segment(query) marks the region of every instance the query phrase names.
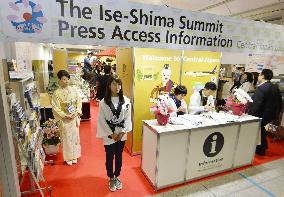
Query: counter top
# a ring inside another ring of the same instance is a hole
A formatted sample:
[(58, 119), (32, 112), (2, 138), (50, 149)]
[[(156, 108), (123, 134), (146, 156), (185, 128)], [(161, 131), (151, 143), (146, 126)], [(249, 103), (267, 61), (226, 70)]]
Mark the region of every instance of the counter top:
[(188, 129), (188, 127), (184, 125), (177, 125), (171, 124), (167, 124), (163, 126), (164, 125), (159, 125), (156, 119), (152, 119), (154, 120), (143, 120), (144, 124), (145, 123), (153, 129), (159, 133), (164, 133), (174, 131), (179, 131)]
[(153, 130), (158, 133), (164, 133), (178, 131), (193, 129), (211, 127), (222, 125), (235, 124), (252, 121), (257, 121), (261, 120), (257, 117), (252, 116), (245, 114), (241, 116), (238, 116), (226, 113), (220, 113), (214, 112), (212, 113), (208, 113), (200, 115), (194, 115), (186, 114), (182, 116), (176, 117), (170, 117), (169, 123), (166, 125), (159, 125), (155, 119), (153, 120), (143, 120), (143, 122)]

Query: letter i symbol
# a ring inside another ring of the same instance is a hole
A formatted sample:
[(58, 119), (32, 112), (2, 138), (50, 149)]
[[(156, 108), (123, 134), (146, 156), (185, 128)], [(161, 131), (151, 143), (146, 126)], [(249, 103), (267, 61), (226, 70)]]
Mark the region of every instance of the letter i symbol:
[(210, 153), (212, 154), (216, 153), (216, 147), (217, 135), (214, 135), (212, 138), (211, 145), (211, 149)]

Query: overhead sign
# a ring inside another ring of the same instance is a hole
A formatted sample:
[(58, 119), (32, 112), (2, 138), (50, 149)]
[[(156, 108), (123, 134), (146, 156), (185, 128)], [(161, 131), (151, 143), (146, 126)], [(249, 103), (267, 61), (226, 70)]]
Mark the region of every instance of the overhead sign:
[(199, 50), (239, 52), (284, 54), (284, 28), (283, 26), (237, 19), (186, 10), (175, 9), (164, 6), (147, 5), (135, 3), (131, 3), (125, 0), (24, 0), (1, 0), (0, 4), (2, 19), (2, 23), (1, 27), (5, 37), (18, 40), (25, 41), (97, 45), (148, 47)]

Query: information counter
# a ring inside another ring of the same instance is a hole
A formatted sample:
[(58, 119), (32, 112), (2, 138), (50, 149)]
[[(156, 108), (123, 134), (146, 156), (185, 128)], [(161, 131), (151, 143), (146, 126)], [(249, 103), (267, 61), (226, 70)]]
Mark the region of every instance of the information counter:
[(211, 175), (243, 166), (252, 164), (254, 158), (256, 145), (258, 140), (260, 127), (260, 119), (255, 117), (246, 115), (240, 117), (229, 114), (220, 114), (214, 113), (211, 115), (187, 115), (178, 117), (171, 120), (174, 124), (168, 124), (164, 126), (159, 125), (156, 120), (147, 120), (143, 121), (142, 165), (141, 166), (143, 172), (154, 188), (156, 190), (190, 181)]

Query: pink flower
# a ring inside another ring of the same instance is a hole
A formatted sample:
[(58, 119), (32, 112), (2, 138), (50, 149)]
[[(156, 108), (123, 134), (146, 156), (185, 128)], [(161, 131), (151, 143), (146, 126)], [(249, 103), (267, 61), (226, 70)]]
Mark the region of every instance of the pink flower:
[(160, 95), (157, 100), (156, 106), (152, 106), (150, 109), (151, 112), (157, 113), (159, 114), (166, 115), (170, 114), (173, 110), (170, 105), (169, 98), (170, 97), (166, 94), (164, 95)]

